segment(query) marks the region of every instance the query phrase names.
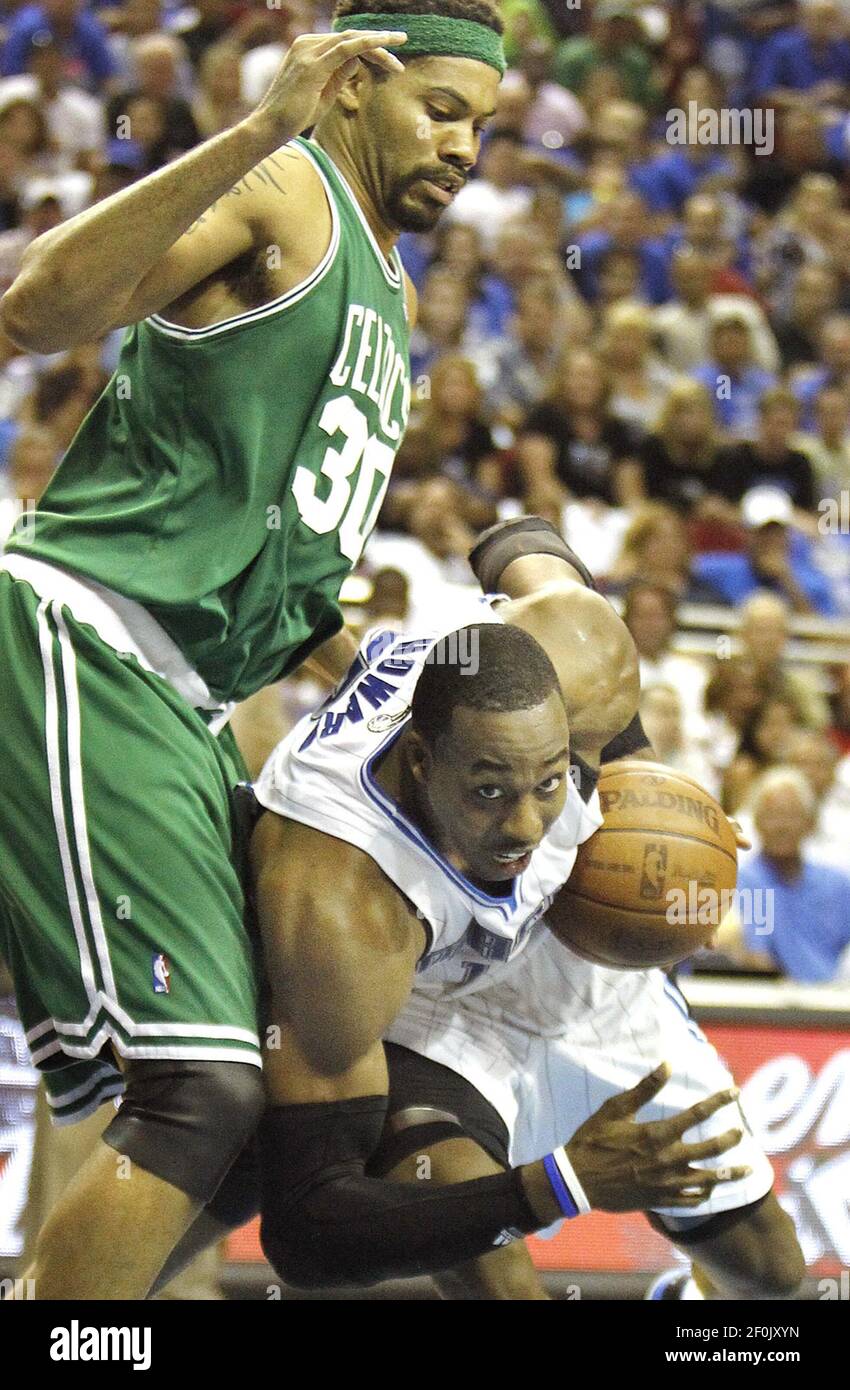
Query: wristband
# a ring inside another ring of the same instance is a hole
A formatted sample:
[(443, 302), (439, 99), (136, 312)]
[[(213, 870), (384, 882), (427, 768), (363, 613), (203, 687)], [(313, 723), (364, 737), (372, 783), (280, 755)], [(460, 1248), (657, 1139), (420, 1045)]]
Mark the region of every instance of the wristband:
[(567, 1155), (565, 1148), (561, 1146), (544, 1159), (544, 1167), (564, 1216), (568, 1218), (591, 1212), (591, 1205)]

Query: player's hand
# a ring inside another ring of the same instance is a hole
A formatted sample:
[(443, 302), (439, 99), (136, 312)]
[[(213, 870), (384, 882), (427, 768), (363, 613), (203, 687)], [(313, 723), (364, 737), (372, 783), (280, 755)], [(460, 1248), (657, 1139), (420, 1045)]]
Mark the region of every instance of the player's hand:
[(737, 1127), (705, 1141), (687, 1144), (681, 1141), (684, 1133), (736, 1099), (737, 1088), (718, 1093), (667, 1119), (637, 1124), (634, 1115), (664, 1087), (671, 1071), (665, 1062), (633, 1088), (608, 1100), (580, 1128), (566, 1146), (568, 1157), (592, 1207), (613, 1212), (673, 1207), (687, 1209), (704, 1203), (715, 1187), (722, 1183), (740, 1180), (752, 1171), (748, 1166), (709, 1168), (691, 1165), (716, 1157), (738, 1144), (743, 1134)]
[(406, 41), (406, 35), (400, 32), (347, 30), (339, 33), (299, 35), (292, 43), (268, 90), (256, 109), (256, 115), (270, 119), (279, 129), (281, 143), (313, 125), (336, 98), (344, 83), (356, 71), (359, 60), (366, 61), (390, 73), (404, 72), (403, 64), (387, 50), (386, 45), (398, 46)]
[(727, 816), (727, 820), (735, 832), (735, 838), (736, 846), (741, 849), (748, 849), (752, 848), (752, 842), (745, 834), (739, 822), (731, 816)]

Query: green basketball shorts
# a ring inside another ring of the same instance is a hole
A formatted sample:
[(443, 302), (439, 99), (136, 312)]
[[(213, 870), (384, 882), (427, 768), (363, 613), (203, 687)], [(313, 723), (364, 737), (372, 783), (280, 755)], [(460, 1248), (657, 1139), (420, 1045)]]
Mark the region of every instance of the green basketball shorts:
[(77, 1119), (123, 1089), (113, 1050), (125, 1058), (233, 1060), (261, 1065), (257, 1018), (257, 961), (246, 923), (241, 871), (243, 855), (231, 789), (247, 775), (229, 730), (214, 737), (203, 718), (166, 680), (106, 643), (56, 598), (41, 598), (28, 582), (0, 569), (0, 949), (12, 973), (21, 1016), (34, 1063), (43, 1070), (55, 1120)]

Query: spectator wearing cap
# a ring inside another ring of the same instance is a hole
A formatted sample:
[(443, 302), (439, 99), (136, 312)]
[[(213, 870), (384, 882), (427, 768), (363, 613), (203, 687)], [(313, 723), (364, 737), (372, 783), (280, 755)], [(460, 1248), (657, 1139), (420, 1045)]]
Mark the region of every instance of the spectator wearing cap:
[(14, 16), (8, 26), (0, 60), (0, 75), (9, 76), (25, 72), (35, 36), (45, 36), (53, 39), (61, 50), (66, 80), (83, 84), (95, 91), (102, 89), (116, 73), (116, 66), (109, 49), (105, 30), (96, 17), (85, 9), (81, 0), (44, 0), (39, 4), (25, 5)]
[[(752, 791), (752, 813), (762, 849), (740, 865), (737, 885), (743, 923), (726, 929), (721, 946), (747, 967), (780, 971), (789, 978), (805, 983), (828, 983), (843, 974), (842, 959), (850, 945), (850, 873), (813, 858), (804, 846), (812, 831), (816, 814), (816, 800), (809, 782), (797, 768), (777, 767), (763, 774)], [(767, 913), (748, 912), (744, 906), (749, 902), (770, 908)]]
[(808, 457), (792, 444), (799, 417), (799, 404), (793, 392), (783, 387), (769, 387), (758, 399), (758, 434), (754, 441), (746, 440), (719, 448), (709, 480), (709, 490), (737, 504), (750, 489), (760, 486), (780, 488), (787, 493), (796, 509), (810, 514), (815, 508), (815, 489), (813, 468)]
[(751, 83), (756, 100), (772, 107), (804, 104), (810, 106), (846, 106), (850, 95), (850, 44), (844, 35), (842, 10), (836, 0), (801, 0), (798, 23), (766, 40), (755, 62)]
[(694, 371), (694, 377), (709, 390), (714, 402), (714, 408), (718, 424), (731, 436), (745, 439), (754, 437), (758, 428), (758, 404), (764, 392), (775, 384), (775, 376), (754, 362), (750, 322), (736, 311), (717, 318), (711, 330), (712, 358)]
[(674, 252), (671, 262), (672, 298), (653, 312), (653, 325), (666, 361), (678, 371), (690, 372), (710, 358), (712, 328), (717, 321), (731, 314), (746, 319), (750, 325), (754, 363), (769, 372), (777, 372), (780, 360), (776, 340), (760, 304), (746, 295), (713, 293), (714, 264), (709, 256), (688, 246), (682, 246)]
[(103, 107), (98, 99), (66, 79), (61, 49), (53, 36), (44, 32), (37, 32), (31, 41), (26, 62), (26, 74), (0, 79), (0, 109), (15, 96), (35, 101), (45, 117), (49, 135), (62, 168), (92, 170), (104, 147)]
[(837, 616), (837, 604), (829, 581), (811, 564), (805, 542), (792, 544), (790, 529), (793, 519), (793, 504), (787, 492), (769, 487), (758, 487), (745, 494), (741, 504), (741, 515), (747, 531), (747, 548), (745, 553), (707, 553), (698, 556), (694, 563), (695, 573), (718, 591), (726, 603), (736, 607), (759, 589), (767, 589), (785, 598), (793, 612), (818, 613), (827, 617)]
[(636, 7), (621, 0), (597, 0), (593, 10), (589, 33), (562, 41), (556, 50), (553, 68), (555, 79), (581, 99), (585, 84), (594, 71), (602, 67), (610, 67), (617, 74), (624, 97), (652, 111), (658, 103), (659, 92), (653, 75), (651, 58), (643, 40), (643, 35)]

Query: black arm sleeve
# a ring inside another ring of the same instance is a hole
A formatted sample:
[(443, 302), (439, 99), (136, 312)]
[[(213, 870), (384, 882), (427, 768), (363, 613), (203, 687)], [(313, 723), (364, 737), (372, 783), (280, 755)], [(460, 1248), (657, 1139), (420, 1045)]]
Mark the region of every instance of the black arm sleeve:
[(628, 757), (638, 752), (653, 751), (641, 721), (639, 713), (636, 713), (628, 725), (607, 744), (603, 747), (600, 757), (600, 762), (604, 764)]
[(290, 1285), (308, 1288), (360, 1285), (449, 1268), (482, 1255), (504, 1241), (504, 1233), (527, 1234), (541, 1226), (524, 1194), (518, 1170), (458, 1184), (400, 1183), (365, 1176), (365, 1165), (378, 1146), (387, 1110), (387, 1097), (373, 1096), (338, 1102), (270, 1107), (260, 1127), (261, 1239), (264, 1252), (277, 1273)]

